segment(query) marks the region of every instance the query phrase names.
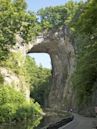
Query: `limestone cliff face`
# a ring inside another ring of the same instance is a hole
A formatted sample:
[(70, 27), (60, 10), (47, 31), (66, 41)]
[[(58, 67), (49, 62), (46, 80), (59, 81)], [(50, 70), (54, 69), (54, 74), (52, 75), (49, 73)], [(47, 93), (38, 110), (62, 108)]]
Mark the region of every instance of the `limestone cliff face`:
[(6, 69), (8, 68), (0, 67), (0, 72), (4, 80), (4, 85), (10, 85), (8, 86), (12, 85), (11, 86), (13, 85), (14, 88), (19, 91), (21, 87), (20, 86), (20, 81), (18, 77), (17, 77), (15, 73), (14, 73), (10, 70)]
[(2, 67), (0, 67), (0, 73), (2, 76), (4, 80), (4, 85), (7, 86), (7, 85), (12, 87), (16, 90), (22, 92), (27, 100), (29, 101), (30, 91), (28, 87), (25, 87), (27, 86), (23, 84), (22, 79), (21, 77), (17, 76), (17, 74), (16, 74), (10, 70), (6, 68)]
[[(7, 86), (7, 85), (12, 87), (16, 89), (18, 91), (22, 92), (27, 100), (29, 101), (30, 99), (30, 89), (25, 80), (24, 76), (22, 74), (20, 75), (15, 72), (9, 65), (4, 64), (4, 67), (2, 64), (0, 67), (0, 75), (3, 77), (4, 81), (4, 85)], [(17, 64), (15, 65), (22, 68), (24, 63), (25, 63), (25, 62), (27, 51), (30, 47), (30, 46), (32, 47), (30, 43), (28, 44), (23, 44), (23, 42), (22, 38), (20, 38), (17, 34), (16, 37), (17, 42), (15, 46), (12, 46), (14, 47), (10, 49), (10, 51), (12, 54), (13, 56), (14, 54), (14, 58), (13, 60), (7, 59), (6, 62), (9, 61), (10, 65), (12, 62), (12, 66), (14, 61), (15, 63), (13, 64)]]
[(6, 68), (2, 67), (0, 67), (0, 73), (2, 76), (4, 80), (4, 85), (6, 86), (10, 86), (14, 88), (14, 89), (23, 93), (25, 97), (29, 102), (30, 98), (30, 93), (29, 86), (28, 88), (25, 82), (24, 83), (21, 76), (17, 76), (17, 74), (16, 74), (10, 70)]
[[(70, 32), (69, 32), (67, 27), (65, 27), (64, 30), (62, 29), (50, 31), (49, 33), (45, 33), (37, 38), (32, 47), (29, 51), (30, 53), (34, 53), (34, 52), (38, 53), (45, 52), (43, 53), (47, 53), (50, 55), (52, 64), (52, 83), (49, 95), (48, 102), (47, 102), (49, 107), (55, 109), (63, 109), (70, 110), (70, 108), (72, 108), (76, 111), (80, 112), (81, 114), (88, 115), (92, 115), (94, 112), (95, 105), (97, 105), (97, 87), (96, 88), (93, 92), (91, 99), (91, 102), (87, 105), (84, 103), (81, 108), (79, 106), (78, 108), (77, 101), (78, 101), (77, 96), (77, 91), (73, 89), (71, 78), (76, 66), (75, 55), (75, 47), (72, 41), (70, 36), (71, 36)], [(97, 85), (97, 83), (95, 84)]]
[[(37, 38), (37, 41), (29, 51), (31, 53), (37, 52), (38, 53), (45, 52), (43, 53), (48, 53), (50, 55), (52, 64), (52, 84), (51, 89), (49, 95), (49, 97), (48, 106), (55, 109), (60, 109), (64, 108), (65, 105), (64, 104), (65, 102), (64, 101), (66, 97), (70, 99), (72, 93), (69, 93), (71, 88), (70, 88), (69, 84), (71, 73), (73, 72), (74, 68), (74, 62), (75, 58), (74, 49), (70, 36), (69, 38), (70, 35), (68, 31), (68, 28), (65, 28), (64, 31), (62, 29), (58, 30), (51, 31), (48, 33), (41, 36)], [(70, 94), (70, 98), (69, 96)]]

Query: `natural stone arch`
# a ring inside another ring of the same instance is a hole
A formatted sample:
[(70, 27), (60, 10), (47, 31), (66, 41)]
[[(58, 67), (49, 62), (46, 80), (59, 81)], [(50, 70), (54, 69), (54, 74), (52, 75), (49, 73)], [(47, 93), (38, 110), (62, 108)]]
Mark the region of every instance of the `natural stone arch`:
[[(70, 90), (70, 86), (67, 86), (70, 84), (68, 84), (71, 74), (73, 70), (74, 64), (74, 48), (71, 39), (69, 35), (68, 30), (66, 27), (64, 31), (61, 29), (58, 31), (51, 31), (48, 33), (44, 35), (37, 37), (37, 39), (33, 46), (29, 51), (29, 53), (48, 53), (50, 55), (52, 64), (52, 84), (48, 100), (50, 101), (48, 103), (49, 107), (56, 109), (62, 109), (64, 106), (64, 99), (69, 99), (71, 97), (72, 93)], [(66, 93), (71, 92), (69, 95)]]

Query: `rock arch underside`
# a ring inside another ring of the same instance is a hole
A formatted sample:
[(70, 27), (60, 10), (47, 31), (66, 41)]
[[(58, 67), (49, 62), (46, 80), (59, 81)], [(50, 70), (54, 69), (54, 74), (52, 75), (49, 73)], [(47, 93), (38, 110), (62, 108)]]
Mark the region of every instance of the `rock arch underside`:
[(68, 28), (64, 28), (64, 31), (63, 29), (48, 31), (50, 32), (40, 35), (42, 36), (37, 37), (37, 41), (36, 39), (35, 41), (32, 48), (29, 51), (29, 53), (48, 53), (50, 55), (52, 64), (52, 84), (51, 89), (49, 94), (48, 103), (49, 107), (54, 109), (58, 108), (57, 109), (70, 108), (71, 104), (70, 99), (71, 101), (72, 93), (71, 84), (70, 84), (71, 82), (69, 81), (72, 73), (74, 69), (74, 58), (75, 60), (74, 48), (73, 43), (70, 37), (70, 32), (69, 34)]

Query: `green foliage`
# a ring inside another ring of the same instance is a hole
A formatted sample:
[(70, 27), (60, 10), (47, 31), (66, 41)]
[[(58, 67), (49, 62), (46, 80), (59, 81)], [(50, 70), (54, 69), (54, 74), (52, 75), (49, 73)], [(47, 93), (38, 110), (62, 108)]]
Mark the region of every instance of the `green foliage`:
[(32, 40), (32, 37), (37, 35), (38, 31), (39, 31), (39, 27), (37, 23), (37, 19), (34, 13), (32, 12), (27, 12), (26, 7), (27, 6), (25, 0), (0, 0), (0, 58), (3, 59), (3, 56), (7, 54), (8, 54), (8, 52), (9, 48), (13, 45), (15, 45), (16, 41), (16, 37), (17, 33), (21, 38), (22, 36), (23, 42), (23, 43), (27, 43)]
[(5, 67), (10, 70), (17, 75), (22, 82), (24, 88), (25, 87), (30, 87), (31, 91), (31, 97), (35, 99), (37, 101), (42, 105), (44, 105), (45, 98), (46, 100), (47, 98), (49, 93), (51, 82), (51, 70), (44, 68), (43, 68), (40, 66), (39, 68), (36, 64), (34, 60), (35, 59), (33, 59), (29, 56), (23, 57), (22, 53), (20, 51), (13, 53), (10, 53), (8, 59), (7, 58), (4, 62), (3, 60), (0, 65), (3, 67)]
[[(10, 51), (9, 56), (7, 57), (7, 59), (1, 62), (0, 64), (2, 67), (5, 67), (12, 70), (14, 73), (16, 73), (16, 74), (20, 75), (20, 74), (23, 74), (26, 71), (24, 70), (25, 69), (24, 66), (25, 64), (24, 63), (25, 62), (25, 58), (21, 51), (13, 52), (12, 53)], [(22, 69), (23, 69), (23, 70)], [(23, 70), (24, 70), (24, 71)]]
[(29, 103), (27, 102), (22, 104), (18, 109), (16, 113), (16, 120), (20, 121), (23, 120), (28, 120), (26, 119), (37, 117), (37, 114), (39, 116), (42, 112), (40, 105), (36, 102), (35, 104), (34, 101), (30, 100), (32, 101)]
[(38, 67), (35, 63), (35, 62), (31, 57), (27, 56), (26, 61), (26, 68), (28, 75), (27, 73), (27, 77), (29, 77), (29, 82), (31, 90), (31, 92), (30, 96), (36, 100), (38, 102), (40, 103), (38, 104), (44, 105), (44, 101), (48, 98), (49, 90), (50, 92), (51, 80), (51, 70), (44, 68), (41, 66)]
[(40, 103), (43, 107), (45, 103), (45, 100), (49, 99), (48, 98), (48, 96), (49, 94), (52, 81), (51, 76), (51, 71), (50, 70), (45, 68), (40, 67), (38, 68), (37, 69), (35, 81), (33, 84), (33, 87), (31, 87), (31, 97), (35, 99), (35, 100), (39, 102), (39, 105)]
[(72, 1), (74, 0), (69, 0), (67, 3), (61, 6), (49, 7), (48, 7), (44, 9), (40, 9), (38, 12), (39, 17), (40, 15), (40, 21), (41, 21), (40, 23), (42, 27), (42, 30), (45, 30), (58, 29), (65, 26), (66, 25), (70, 26), (71, 24), (71, 20), (72, 22), (73, 18), (81, 5), (82, 8), (83, 2), (78, 2), (80, 3), (76, 2)]
[(29, 85), (31, 87), (33, 87), (35, 82), (36, 82), (36, 73), (38, 68), (36, 64), (34, 59), (33, 59), (29, 56), (27, 56), (25, 62), (26, 75), (28, 79)]
[(51, 29), (57, 27), (58, 29), (59, 25), (61, 28), (62, 24), (63, 26), (67, 15), (67, 11), (65, 7), (66, 6), (56, 6), (54, 7), (48, 7), (44, 9), (40, 9), (38, 12), (39, 16), (40, 14), (41, 21), (42, 29)]
[(84, 33), (89, 34), (90, 38), (92, 37), (90, 36), (95, 36), (92, 38), (95, 38), (97, 30), (96, 27), (97, 29), (97, 21), (96, 23), (97, 19), (97, 13), (96, 15), (97, 9), (97, 1), (95, 0), (90, 0), (85, 6), (83, 9), (83, 12), (82, 12), (80, 17), (78, 21), (78, 24), (77, 24), (79, 27), (80, 31), (82, 31)]
[(16, 110), (16, 106), (15, 108), (14, 104), (10, 103), (5, 103), (7, 104), (0, 105), (0, 123), (11, 122), (13, 119), (14, 121)]
[[(6, 67), (6, 69), (8, 69), (12, 71), (17, 75), (22, 82), (23, 87), (30, 87), (31, 91), (31, 98), (34, 98), (36, 102), (37, 101), (42, 105), (44, 105), (44, 101), (48, 96), (50, 87), (51, 75), (50, 70), (42, 68), (41, 65), (39, 68), (36, 64), (34, 60), (30, 56), (24, 57), (23, 56), (21, 52), (19, 51), (20, 52), (11, 53), (9, 54), (9, 58), (4, 61), (1, 62), (1, 67)], [(24, 90), (22, 95), (15, 91), (13, 91), (13, 89), (9, 87), (8, 89), (6, 86), (4, 90), (4, 87), (2, 91), (0, 91), (0, 105), (5, 104), (6, 108), (6, 109), (5, 116), (3, 110), (5, 110), (5, 108), (2, 107), (2, 119), (4, 114), (5, 118), (4, 119), (5, 122), (13, 121), (11, 120), (15, 119), (18, 121), (22, 120), (27, 119), (30, 117), (35, 116), (39, 113), (43, 112), (42, 111), (38, 103), (33, 101), (29, 104), (29, 103), (25, 101), (23, 94), (24, 94)], [(12, 117), (9, 115), (10, 116), (9, 118), (7, 117), (6, 116), (9, 111), (9, 107), (10, 107), (9, 105), (7, 110), (7, 104), (11, 105), (12, 106), (12, 110), (10, 110), (10, 115), (11, 113)], [(15, 111), (15, 113), (14, 114), (11, 112)], [(0, 121), (3, 122), (3, 120)], [(14, 103), (16, 104), (13, 104)]]
[(4, 83), (4, 79), (2, 75), (1, 74), (0, 72), (0, 84), (3, 84)]
[[(11, 103), (16, 102), (18, 104), (22, 103), (24, 100), (24, 96), (20, 93), (17, 91), (16, 91), (10, 87), (4, 86), (0, 86), (0, 105), (8, 103)], [(15, 91), (15, 92), (14, 93), (14, 91)], [(21, 99), (20, 100), (20, 98), (21, 98)]]
[(96, 11), (97, 13), (97, 2), (94, 0), (90, 0), (89, 2), (85, 3), (83, 7), (78, 9), (82, 9), (82, 12), (80, 13), (80, 17), (79, 17), (74, 25), (75, 31), (75, 41), (77, 48), (76, 52), (77, 56), (77, 64), (75, 72), (72, 79), (73, 81), (73, 85), (77, 93), (78, 99), (78, 106), (83, 105), (91, 103), (92, 99), (92, 94), (95, 88), (95, 85), (94, 85), (97, 79), (97, 60), (96, 56), (97, 48), (97, 41), (96, 37), (97, 33), (97, 17)]
[(25, 100), (22, 94), (16, 91), (12, 88), (7, 86), (0, 86), (0, 123), (5, 122), (9, 122), (13, 120), (15, 116), (16, 112), (17, 108), (18, 110), (19, 105), (21, 105), (24, 101)]
[[(27, 58), (23, 55), (21, 51), (17, 51), (17, 52), (10, 53), (6, 60), (5, 60), (0, 63), (1, 67), (7, 67), (5, 68), (11, 71), (16, 74), (17, 78), (18, 76), (19, 78), (22, 82), (23, 87), (30, 87), (31, 85), (31, 81), (33, 81), (33, 77), (31, 77), (30, 73), (33, 72), (34, 72), (33, 69), (36, 69), (34, 68), (36, 64), (35, 63), (32, 59), (31, 62), (32, 60), (32, 65), (28, 60), (27, 61), (28, 57)], [(31, 72), (30, 68), (32, 68), (32, 70)]]
[(10, 122), (14, 120), (19, 121), (28, 119), (33, 117), (33, 119), (35, 115), (40, 115), (42, 111), (39, 104), (38, 103), (34, 103), (34, 100), (31, 100), (31, 102), (29, 102), (26, 100), (25, 99), (25, 98), (22, 93), (19, 92), (8, 86), (0, 86), (0, 123), (6, 122)]
[[(75, 19), (75, 14), (78, 13), (79, 12), (79, 8), (82, 8), (83, 2), (82, 1), (78, 2), (74, 2), (73, 0), (70, 0), (64, 5), (67, 11), (67, 17), (65, 21), (65, 23), (66, 25), (71, 26), (72, 22), (74, 22), (76, 18)], [(77, 15), (78, 15), (79, 14), (77, 14)]]

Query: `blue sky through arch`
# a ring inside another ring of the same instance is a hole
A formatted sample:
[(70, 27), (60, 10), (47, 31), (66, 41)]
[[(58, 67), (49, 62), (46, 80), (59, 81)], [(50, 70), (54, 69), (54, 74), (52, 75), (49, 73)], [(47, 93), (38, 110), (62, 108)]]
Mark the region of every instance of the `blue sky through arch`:
[(42, 65), (43, 67), (51, 69), (52, 68), (51, 64), (51, 60), (49, 55), (45, 53), (30, 53), (29, 55), (33, 58), (35, 59), (36, 63), (38, 66)]

